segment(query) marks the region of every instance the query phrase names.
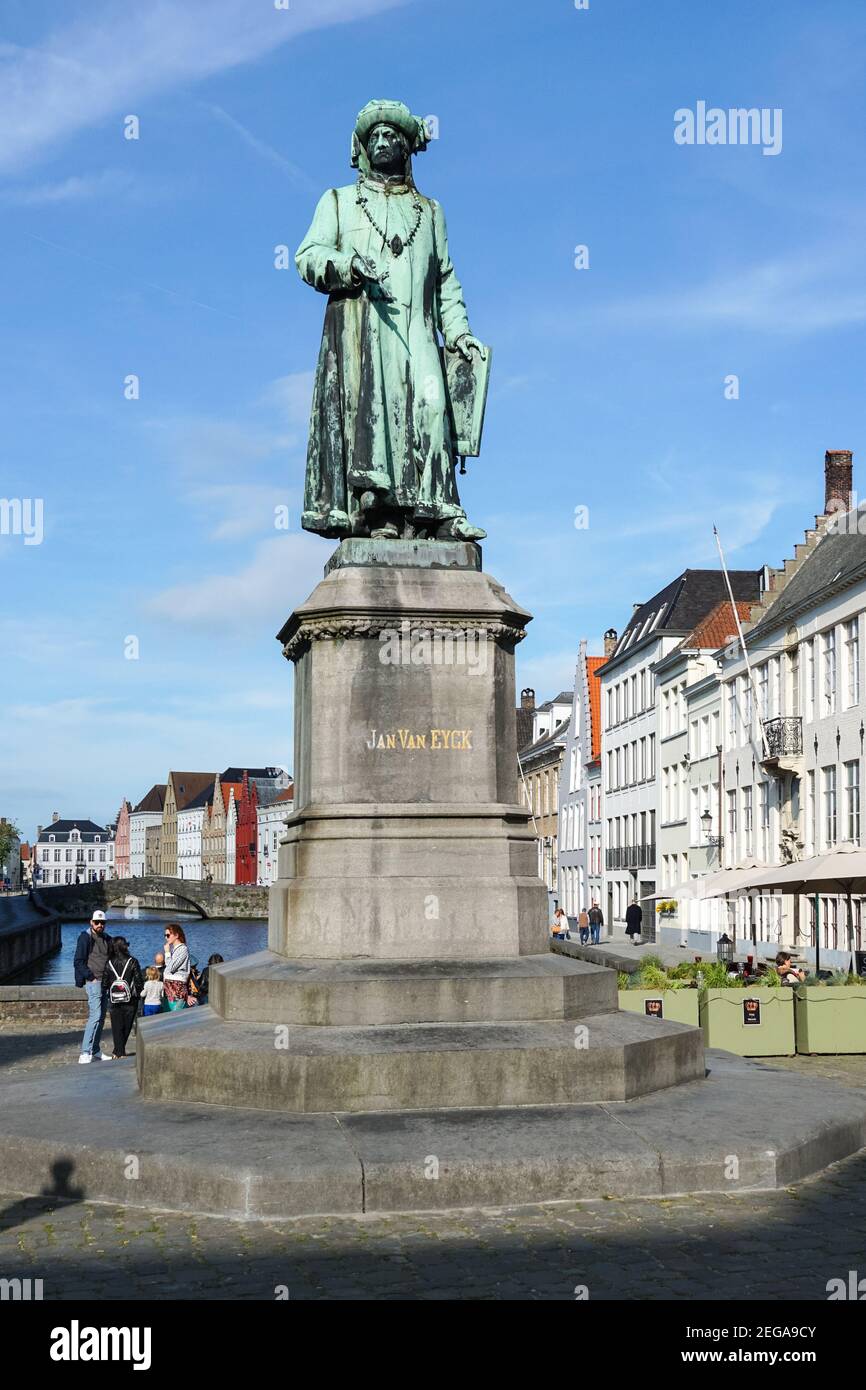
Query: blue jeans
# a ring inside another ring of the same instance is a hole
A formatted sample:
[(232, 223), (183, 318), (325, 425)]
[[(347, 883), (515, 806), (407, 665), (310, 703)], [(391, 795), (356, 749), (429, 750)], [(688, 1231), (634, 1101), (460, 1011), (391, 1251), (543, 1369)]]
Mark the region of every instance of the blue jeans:
[(599, 944), (600, 940), (600, 924), (592, 923), (590, 925), (590, 932), (591, 944)]
[(589, 929), (582, 927), (579, 930), (579, 938), (580, 944), (587, 944), (589, 939)]
[(102, 1030), (107, 1006), (107, 994), (100, 981), (90, 981), (85, 984), (89, 1012), (81, 1048), (82, 1054), (99, 1055)]

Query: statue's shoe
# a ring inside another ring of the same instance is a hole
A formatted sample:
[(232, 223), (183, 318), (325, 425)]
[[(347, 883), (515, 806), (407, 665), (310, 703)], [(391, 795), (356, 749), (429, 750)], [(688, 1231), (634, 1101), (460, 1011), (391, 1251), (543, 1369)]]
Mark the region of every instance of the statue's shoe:
[(446, 522), (438, 529), (436, 538), (440, 540), (448, 540), (477, 541), (486, 537), (487, 533), (482, 529), (474, 526), (465, 518), (455, 518)]
[(375, 529), (371, 530), (370, 535), (372, 539), (399, 539), (399, 532), (397, 526), (389, 522), (382, 526)]

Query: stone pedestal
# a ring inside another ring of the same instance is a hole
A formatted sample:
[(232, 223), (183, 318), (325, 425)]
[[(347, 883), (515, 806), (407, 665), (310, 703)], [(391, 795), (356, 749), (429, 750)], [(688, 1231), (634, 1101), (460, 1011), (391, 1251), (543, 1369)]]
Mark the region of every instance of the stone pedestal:
[[(547, 894), (537, 875), (537, 853), (529, 815), (518, 803), (513, 650), (530, 618), (481, 567), (476, 546), (444, 546), (429, 542), (391, 543), (356, 541), (341, 545), (325, 579), (280, 632), (285, 652), (295, 663), (295, 810), (279, 860), (279, 879), (271, 898), (269, 945), (274, 952), (296, 959), (486, 959), (541, 952), (547, 947)], [(389, 543), (404, 565), (365, 564)]]
[(270, 892), (269, 951), (211, 970), (211, 1009), (144, 1021), (139, 1034), (138, 1075), (145, 1096), (311, 1112), (519, 1105), (625, 1099), (703, 1075), (703, 1050), (699, 1030), (618, 1013), (614, 972), (548, 953), (548, 893), (538, 874), (532, 817), (519, 805), (513, 652), (530, 618), (481, 567), (480, 551), (469, 543), (345, 541), (330, 559), (324, 579), (278, 635), (295, 667), (295, 807), (279, 852), (279, 879)]

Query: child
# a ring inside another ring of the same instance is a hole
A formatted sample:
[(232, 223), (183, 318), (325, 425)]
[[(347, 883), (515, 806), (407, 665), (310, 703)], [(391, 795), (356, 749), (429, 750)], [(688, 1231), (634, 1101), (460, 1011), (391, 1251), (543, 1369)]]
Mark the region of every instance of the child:
[(152, 965), (145, 970), (145, 981), (142, 994), (143, 1004), (142, 1012), (144, 1017), (153, 1015), (162, 1011), (162, 1003), (165, 992), (164, 985), (160, 977), (160, 972), (158, 966)]

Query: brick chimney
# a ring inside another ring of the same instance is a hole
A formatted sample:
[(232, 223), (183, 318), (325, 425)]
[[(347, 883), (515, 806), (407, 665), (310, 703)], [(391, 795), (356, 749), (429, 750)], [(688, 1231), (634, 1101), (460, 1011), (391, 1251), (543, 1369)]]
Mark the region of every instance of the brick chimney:
[(824, 514), (829, 515), (841, 511), (849, 511), (852, 506), (853, 455), (851, 450), (827, 450), (825, 454), (825, 493)]
[(52, 813), (52, 824), (60, 820), (60, 814), (57, 810)]
[(524, 688), (521, 692), (521, 708), (527, 710), (535, 710), (535, 691), (531, 688)]
[(611, 627), (604, 634), (604, 653), (605, 657), (611, 657), (616, 649), (618, 638), (617, 631)]

